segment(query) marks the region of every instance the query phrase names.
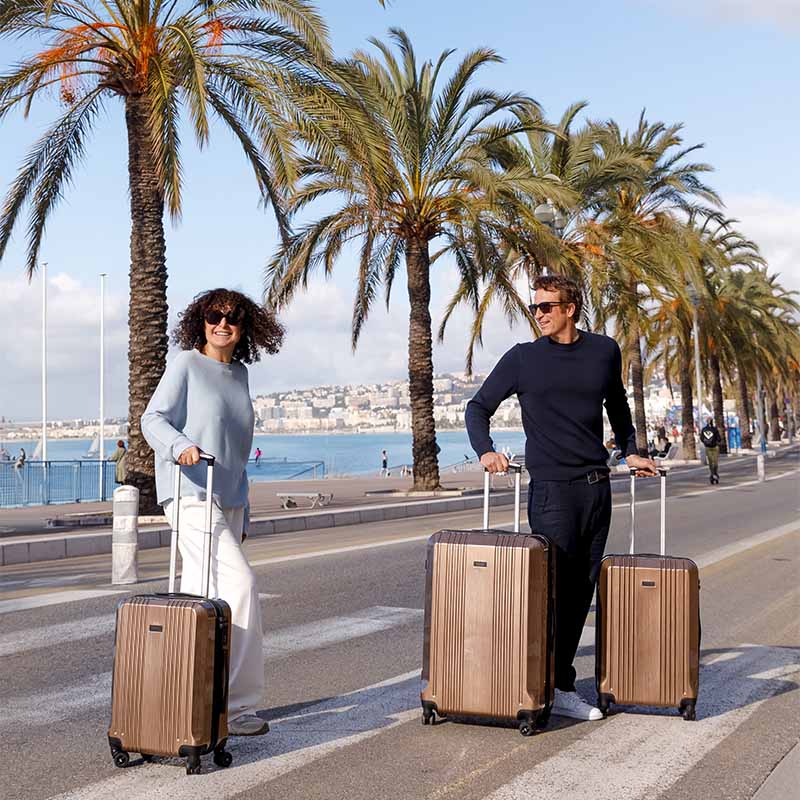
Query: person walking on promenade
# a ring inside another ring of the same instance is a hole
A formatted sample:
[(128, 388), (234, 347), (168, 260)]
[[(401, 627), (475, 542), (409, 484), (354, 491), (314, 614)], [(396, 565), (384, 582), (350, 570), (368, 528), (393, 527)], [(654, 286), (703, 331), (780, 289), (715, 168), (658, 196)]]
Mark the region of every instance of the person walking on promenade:
[(506, 472), (509, 461), (494, 450), (489, 421), (502, 401), (515, 394), (519, 399), (526, 438), (525, 463), (531, 477), (528, 501), (528, 513), (531, 530), (548, 538), (556, 548), (555, 714), (585, 720), (602, 720), (601, 712), (576, 694), (574, 660), (593, 595), (610, 525), (612, 504), (607, 451), (604, 445), (602, 409), (604, 403), (616, 441), (628, 465), (641, 476), (657, 474), (654, 462), (637, 454), (635, 434), (622, 377), (620, 349), (614, 340), (576, 328), (582, 305), (581, 291), (575, 282), (560, 275), (538, 276), (534, 282), (535, 302), (530, 308), (543, 335), (539, 339), (514, 346), (503, 356), (467, 406), (465, 419), (470, 442), (484, 467), (491, 473)]
[(260, 467), (260, 461), (262, 456), (262, 452), (259, 447), (256, 447), (254, 455), (255, 459), (255, 465), (256, 467)]
[(115, 484), (124, 484), (127, 476), (127, 451), (123, 440), (118, 440), (116, 449), (109, 460), (116, 463), (115, 472)]
[(714, 424), (713, 418), (708, 418), (706, 426), (701, 430), (700, 439), (705, 448), (709, 472), (709, 480), (712, 485), (719, 484), (719, 475), (718, 471), (719, 463), (719, 446), (721, 439), (720, 432)]
[(27, 457), (26, 453), (24, 448), (20, 448), (20, 451), (14, 464), (14, 470), (17, 478), (21, 483), (23, 480), (23, 473)]
[(211, 594), (226, 601), (232, 609), (232, 629), (228, 707), (229, 731), (232, 735), (259, 735), (268, 732), (268, 724), (255, 713), (263, 704), (264, 674), (262, 619), (256, 577), (241, 547), (249, 522), (247, 463), (252, 445), (254, 418), (246, 365), (259, 360), (261, 351), (277, 353), (285, 331), (272, 314), (241, 293), (216, 288), (197, 296), (180, 317), (172, 338), (183, 349), (168, 366), (141, 420), (143, 434), (155, 452), (157, 495), (167, 517), (172, 516), (175, 461), (184, 466), (179, 521), (179, 547), (183, 563), (181, 592), (202, 594), (201, 580), (205, 514), (206, 463), (200, 460), (201, 451), (215, 456)]
[(388, 454), (385, 449), (381, 451), (381, 471), (380, 473), (381, 477), (389, 477), (388, 462)]

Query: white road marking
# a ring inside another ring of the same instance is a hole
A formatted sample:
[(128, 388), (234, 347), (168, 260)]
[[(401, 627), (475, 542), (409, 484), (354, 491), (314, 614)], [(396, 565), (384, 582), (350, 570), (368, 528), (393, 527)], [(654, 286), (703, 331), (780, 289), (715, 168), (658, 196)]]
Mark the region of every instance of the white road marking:
[[(264, 636), (265, 660), (283, 659), (293, 653), (313, 650), (323, 646), (346, 641), (422, 620), (423, 610), (414, 609), (378, 606), (359, 611), (347, 616), (336, 617), (281, 629)], [(85, 709), (101, 707), (110, 704), (111, 672), (106, 672), (76, 684), (50, 692), (33, 694), (6, 700), (0, 722), (0, 729), (14, 725), (36, 725), (68, 718)]]
[(490, 795), (488, 800), (511, 800), (523, 797), (535, 800), (634, 800), (659, 796), (737, 728), (768, 698), (789, 688), (795, 689), (800, 679), (800, 649), (744, 645), (731, 650), (736, 657), (717, 660), (701, 671), (697, 722), (686, 723), (672, 710), (650, 710), (646, 713), (618, 713), (605, 722), (595, 723), (591, 733), (516, 778)]
[(203, 758), (204, 773), (187, 780), (183, 769), (173, 764), (144, 764), (119, 771), (112, 777), (58, 796), (50, 800), (106, 800), (110, 797), (123, 797), (127, 800), (195, 800), (206, 797), (222, 800), (247, 792), (282, 775), (304, 767), (338, 750), (366, 740), (419, 716), (419, 672), (415, 670), (362, 689), (311, 705), (301, 712), (270, 723), (271, 731), (267, 736), (229, 740), (229, 748), (234, 758), (232, 768), (217, 770), (209, 758)]
[(98, 589), (94, 590), (70, 590), (62, 592), (43, 594), (20, 598), (16, 598), (0, 601), (0, 614), (37, 608), (88, 599), (126, 593), (126, 590)]
[(85, 618), (63, 623), (34, 628), (26, 628), (6, 634), (0, 635), (0, 657), (26, 652), (47, 647), (57, 647), (67, 642), (78, 641), (99, 636), (105, 636), (113, 633), (115, 625), (115, 617), (112, 613)]

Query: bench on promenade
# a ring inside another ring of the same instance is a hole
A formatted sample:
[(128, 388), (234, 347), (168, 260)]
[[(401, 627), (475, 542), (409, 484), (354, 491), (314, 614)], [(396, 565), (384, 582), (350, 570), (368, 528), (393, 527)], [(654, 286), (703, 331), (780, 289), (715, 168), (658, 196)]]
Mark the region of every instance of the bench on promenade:
[(329, 504), (333, 499), (333, 493), (327, 494), (316, 492), (288, 492), (282, 493), (280, 492), (275, 494), (281, 501), (282, 509), (289, 510), (297, 507), (297, 503), (295, 498), (309, 500), (311, 508), (323, 507)]

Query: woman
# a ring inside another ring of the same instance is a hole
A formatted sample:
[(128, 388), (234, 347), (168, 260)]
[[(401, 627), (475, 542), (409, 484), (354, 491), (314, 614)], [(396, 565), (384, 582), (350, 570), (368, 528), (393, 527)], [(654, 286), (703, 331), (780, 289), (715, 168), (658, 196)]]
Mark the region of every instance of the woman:
[(231, 607), (233, 628), (230, 657), (228, 724), (230, 735), (259, 735), (268, 732), (268, 725), (254, 713), (262, 704), (264, 681), (261, 614), (256, 579), (241, 546), (249, 521), (247, 463), (253, 439), (254, 417), (246, 365), (259, 360), (261, 351), (277, 353), (285, 332), (271, 313), (240, 293), (217, 288), (198, 296), (180, 316), (172, 338), (183, 350), (169, 364), (141, 420), (142, 433), (155, 452), (157, 493), (168, 519), (173, 511), (173, 486), (175, 462), (184, 464), (179, 521), (179, 547), (183, 563), (181, 591), (202, 595), (201, 579), (205, 513), (206, 464), (200, 461), (200, 452), (215, 455), (211, 595), (225, 600)]
[(115, 484), (124, 484), (126, 479), (127, 473), (126, 459), (127, 451), (123, 440), (118, 440), (116, 449), (109, 460), (116, 463), (115, 472)]

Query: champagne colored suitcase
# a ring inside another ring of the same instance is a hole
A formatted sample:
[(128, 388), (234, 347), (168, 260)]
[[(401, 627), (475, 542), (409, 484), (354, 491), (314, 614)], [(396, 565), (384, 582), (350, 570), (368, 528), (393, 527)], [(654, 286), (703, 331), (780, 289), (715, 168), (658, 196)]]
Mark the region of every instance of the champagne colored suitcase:
[(215, 764), (224, 767), (230, 766), (233, 757), (225, 749), (227, 737), (227, 713), (231, 612), (227, 602), (209, 599), (212, 537), (212, 501), (214, 457), (204, 454), (200, 457), (207, 462), (206, 511), (202, 583), (206, 596), (175, 593), (181, 469), (176, 465), (171, 521), (172, 526), (169, 593), (132, 596), (118, 604), (112, 686), (112, 708), (108, 739), (114, 763), (119, 767), (128, 766), (130, 752), (139, 752), (147, 762), (155, 755), (187, 758), (186, 774), (201, 772), (200, 756), (213, 751)]
[(531, 735), (548, 722), (554, 696), (554, 653), (555, 553), (545, 536), (519, 534), (521, 466), (512, 464), (515, 475), (515, 533), (489, 529), (489, 472), (485, 472), (484, 499), (484, 531), (440, 531), (429, 538), (426, 565), (426, 595), (421, 699), (424, 725), (435, 723), (436, 717), (475, 717), (518, 722), (521, 734)]
[(685, 720), (694, 720), (699, 686), (699, 655), (700, 651), (699, 570), (691, 559), (665, 556), (666, 520), (666, 470), (660, 469), (661, 495), (660, 519), (661, 537), (660, 555), (635, 553), (635, 474), (631, 471), (631, 514), (630, 555), (608, 555), (602, 561), (598, 584), (596, 614), (596, 681), (600, 710), (606, 715), (611, 704), (677, 707)]

